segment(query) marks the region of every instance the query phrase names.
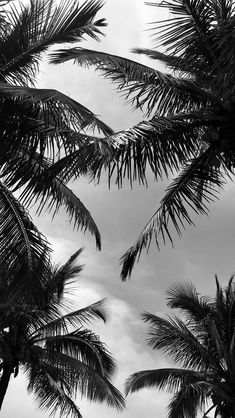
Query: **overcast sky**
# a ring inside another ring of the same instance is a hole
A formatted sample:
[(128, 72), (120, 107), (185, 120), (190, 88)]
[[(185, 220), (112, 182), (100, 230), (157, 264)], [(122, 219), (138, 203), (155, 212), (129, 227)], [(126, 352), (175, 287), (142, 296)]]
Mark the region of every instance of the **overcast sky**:
[[(139, 263), (135, 267), (130, 281), (122, 283), (119, 277), (120, 272), (119, 259), (123, 253), (133, 242), (141, 229), (157, 207), (168, 183), (158, 184), (150, 181), (149, 188), (145, 189), (136, 184), (132, 191), (127, 183), (121, 191), (114, 187), (109, 191), (106, 180), (97, 186), (88, 184), (85, 180), (73, 183), (73, 189), (91, 212), (102, 234), (102, 253), (96, 252), (94, 240), (88, 234), (73, 231), (64, 215), (57, 216), (52, 223), (50, 215), (44, 214), (39, 218), (35, 218), (39, 229), (46, 234), (54, 249), (54, 261), (63, 263), (77, 248), (85, 247), (80, 260), (86, 266), (78, 281), (76, 307), (82, 306), (105, 297), (110, 319), (108, 325), (104, 326), (96, 323), (94, 329), (99, 333), (118, 362), (118, 372), (115, 377), (115, 383), (121, 391), (125, 380), (129, 374), (139, 370), (166, 367), (170, 363), (162, 355), (147, 348), (145, 341), (147, 328), (141, 323), (140, 314), (143, 310), (155, 313), (166, 313), (165, 292), (172, 283), (190, 281), (196, 284), (198, 291), (204, 294), (214, 294), (215, 285), (214, 274), (218, 274), (222, 284), (226, 284), (227, 280), (234, 271), (234, 246), (235, 234), (234, 215), (235, 205), (234, 184), (228, 184), (221, 200), (211, 206), (211, 213), (209, 217), (195, 217), (197, 228), (187, 228), (181, 240), (176, 239), (174, 250), (169, 246), (162, 248), (159, 253), (153, 243), (148, 256), (144, 251)], [(138, 112), (133, 112), (116, 93), (111, 83), (98, 77), (93, 71), (81, 69), (69, 63), (58, 66), (48, 66), (44, 61), (41, 67), (40, 87), (55, 88), (69, 95), (89, 108), (98, 115), (115, 130), (126, 128), (140, 121), (144, 117)], [(167, 17), (162, 15), (156, 8), (146, 6), (142, 0), (108, 0), (98, 16), (107, 18), (109, 25), (105, 32), (107, 36), (98, 44), (84, 42), (82, 46), (94, 48), (123, 56), (130, 57), (129, 49), (133, 47), (153, 47), (147, 29), (147, 22)], [(166, 416), (167, 396), (154, 390), (144, 390), (128, 397), (126, 410), (120, 415), (114, 410), (104, 405), (88, 403), (78, 395), (77, 400), (84, 418), (115, 418), (119, 416), (125, 418), (139, 418), (156, 416), (162, 418)], [(27, 395), (23, 378), (12, 379), (1, 414), (1, 418), (46, 418), (50, 414), (38, 411), (32, 396)]]

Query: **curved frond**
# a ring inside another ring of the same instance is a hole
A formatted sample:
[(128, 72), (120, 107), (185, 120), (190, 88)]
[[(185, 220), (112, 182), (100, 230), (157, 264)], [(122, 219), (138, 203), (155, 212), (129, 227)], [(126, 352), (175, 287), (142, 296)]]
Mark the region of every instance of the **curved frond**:
[(8, 267), (6, 271), (8, 279), (5, 276), (5, 282), (9, 284), (9, 303), (13, 303), (13, 299), (21, 298), (30, 294), (37, 298), (42, 294), (41, 289), (50, 268), (49, 253), (49, 248), (45, 238), (41, 235), (20, 203), (16, 200), (11, 192), (0, 181), (0, 235), (1, 263)]
[(156, 109), (158, 114), (170, 115), (188, 109), (197, 108), (214, 98), (212, 95), (208, 95), (206, 91), (197, 87), (193, 80), (186, 78), (182, 79), (175, 77), (170, 74), (166, 74), (131, 60), (102, 52), (80, 48), (73, 48), (65, 50), (60, 50), (52, 54), (51, 62), (57, 64), (65, 62), (69, 60), (74, 60), (78, 65), (86, 67), (94, 66), (98, 70), (100, 70), (104, 77), (112, 80), (136, 108), (145, 109), (148, 116)]
[(176, 362), (184, 367), (188, 367), (198, 371), (206, 369), (213, 363), (218, 370), (222, 371), (220, 364), (216, 356), (213, 358), (213, 352), (208, 352), (207, 348), (204, 344), (204, 339), (205, 329), (194, 329), (192, 333), (188, 324), (178, 318), (171, 317), (166, 319), (147, 313), (143, 314), (143, 320), (150, 324), (148, 343), (150, 345), (155, 349), (159, 349), (171, 357)]
[(50, 354), (51, 360), (55, 365), (58, 364), (62, 373), (63, 369), (67, 375), (67, 381), (71, 383), (71, 390), (77, 391), (78, 390), (80, 391), (81, 395), (87, 397), (91, 401), (102, 402), (100, 403), (106, 402), (110, 406), (115, 408), (121, 411), (124, 407), (125, 402), (121, 394), (111, 383), (105, 376), (98, 373), (97, 371), (86, 364), (63, 353), (58, 353), (54, 351), (54, 352)]
[(87, 0), (81, 5), (77, 2), (73, 2), (65, 0), (56, 6), (53, 0), (47, 1), (36, 0), (31, 2), (26, 6), (21, 4), (20, 8), (12, 7), (9, 15), (11, 21), (7, 33), (1, 39), (0, 46), (2, 53), (0, 61), (0, 77), (3, 82), (19, 82), (23, 84), (33, 83), (36, 74), (38, 70), (38, 63), (42, 52), (46, 51), (48, 47), (57, 44), (69, 42), (81, 41), (86, 35), (98, 40), (101, 33), (99, 28), (105, 26), (105, 19), (94, 20), (97, 13), (102, 8), (102, 2), (99, 0)]
[(59, 209), (63, 207), (69, 216), (69, 221), (73, 224), (74, 228), (79, 228), (84, 231), (88, 230), (91, 234), (95, 236), (97, 249), (101, 249), (101, 240), (100, 233), (96, 224), (90, 213), (81, 201), (66, 184), (62, 182), (59, 176), (54, 176), (52, 171), (50, 170), (53, 166), (50, 161), (45, 158), (41, 158), (36, 152), (34, 156), (30, 156), (30, 152), (25, 152), (17, 155), (6, 163), (2, 173), (8, 187), (16, 189), (23, 188), (19, 198), (23, 204), (28, 206), (32, 204), (37, 204), (37, 211), (39, 214), (45, 209), (53, 212), (53, 216), (58, 213)]
[(64, 265), (60, 266), (55, 266), (52, 272), (51, 278), (48, 282), (45, 288), (45, 292), (50, 300), (50, 296), (56, 296), (58, 303), (62, 300), (64, 294), (65, 286), (70, 284), (81, 272), (84, 266), (76, 264), (78, 256), (81, 254), (82, 250), (81, 248), (74, 253)]
[(126, 384), (126, 394), (132, 393), (144, 388), (150, 388), (154, 387), (160, 390), (165, 390), (171, 393), (179, 390), (181, 386), (187, 384), (187, 382), (196, 382), (200, 381), (204, 379), (204, 374), (199, 372), (194, 371), (185, 369), (177, 369), (171, 368), (169, 369), (160, 369), (148, 370), (137, 372), (133, 374), (127, 379)]
[(184, 168), (179, 175), (171, 184), (167, 189), (164, 197), (160, 203), (160, 207), (155, 213), (142, 231), (134, 245), (125, 253), (121, 259), (122, 269), (121, 275), (124, 280), (130, 275), (135, 262), (138, 258), (144, 248), (149, 248), (153, 235), (159, 248), (159, 236), (165, 245), (167, 237), (172, 244), (172, 237), (170, 233), (170, 224), (172, 225), (179, 236), (181, 236), (181, 230), (185, 227), (185, 223), (193, 225), (190, 211), (199, 214), (207, 214), (208, 210), (207, 205), (216, 198), (224, 183), (224, 175), (222, 171), (218, 166), (220, 164), (213, 146), (212, 146), (189, 162)]
[[(17, 86), (12, 86), (8, 84), (0, 83), (0, 97), (2, 101), (1, 105), (4, 118), (2, 122), (4, 135), (11, 135), (22, 131), (22, 137), (21, 141), (26, 141), (27, 137), (27, 130), (30, 130), (31, 135), (29, 144), (31, 149), (38, 147), (43, 153), (47, 147), (52, 152), (55, 145), (60, 146), (65, 145), (69, 146), (69, 140), (74, 135), (74, 131), (78, 132), (85, 129), (96, 129), (106, 135), (114, 133), (105, 123), (101, 121), (88, 109), (82, 105), (59, 91), (51, 89), (39, 89)], [(32, 143), (32, 137), (34, 130), (37, 141)], [(51, 135), (53, 140), (53, 134), (57, 139), (53, 144), (50, 140)], [(23, 143), (27, 146), (27, 142)]]
[(106, 322), (106, 316), (104, 308), (104, 299), (99, 301), (92, 304), (88, 306), (58, 317), (58, 318), (51, 320), (44, 325), (37, 329), (41, 332), (41, 331), (46, 335), (50, 336), (55, 335), (62, 332), (68, 332), (70, 326), (76, 327), (80, 327), (82, 325), (89, 323), (95, 319), (100, 319)]
[(198, 293), (194, 285), (190, 283), (187, 283), (183, 285), (173, 285), (168, 289), (167, 293), (167, 297), (168, 301), (167, 303), (170, 308), (178, 308), (182, 309), (183, 313), (185, 313), (190, 320), (190, 318), (194, 321), (199, 322), (203, 320), (212, 313), (213, 308), (212, 307), (212, 303), (211, 298), (203, 296), (199, 297)]
[[(43, 410), (49, 410), (53, 413), (55, 413), (59, 410), (62, 415), (70, 416), (73, 418), (82, 418), (80, 411), (76, 404), (72, 401), (71, 396), (70, 390), (68, 390), (68, 386), (66, 383), (66, 376), (63, 380), (63, 375), (59, 375), (61, 374), (59, 369), (50, 365), (43, 364), (43, 367), (36, 367), (32, 364), (26, 368), (27, 377), (29, 378), (28, 391), (32, 393), (33, 392), (35, 397), (39, 404), (39, 408)], [(68, 396), (66, 392), (70, 392)]]
[(201, 410), (205, 407), (207, 399), (210, 398), (210, 393), (208, 389), (208, 385), (202, 381), (203, 382), (191, 383), (187, 384), (182, 387), (172, 398), (168, 406), (168, 418), (196, 418), (199, 410)]
[(68, 334), (62, 335), (58, 335), (47, 337), (45, 342), (46, 348), (49, 352), (57, 351), (55, 352), (66, 354), (88, 365), (93, 369), (97, 371), (100, 375), (105, 376), (110, 379), (116, 369), (116, 365), (114, 360), (109, 353), (105, 348), (104, 344), (100, 341), (99, 337), (90, 331), (85, 329), (79, 329)]

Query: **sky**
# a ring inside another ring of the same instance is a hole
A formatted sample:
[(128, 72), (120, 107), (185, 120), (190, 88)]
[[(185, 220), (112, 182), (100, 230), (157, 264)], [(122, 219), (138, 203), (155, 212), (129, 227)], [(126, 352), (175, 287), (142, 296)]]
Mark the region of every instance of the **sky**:
[[(180, 240), (176, 238), (174, 249), (170, 245), (161, 248), (160, 253), (153, 242), (148, 255), (144, 251), (139, 262), (135, 267), (130, 280), (125, 283), (121, 283), (119, 260), (121, 256), (136, 239), (140, 230), (158, 206), (168, 182), (156, 183), (150, 177), (148, 189), (135, 184), (132, 190), (127, 183), (120, 191), (115, 187), (109, 189), (105, 177), (99, 185), (90, 184), (84, 179), (74, 182), (71, 187), (91, 212), (100, 230), (102, 238), (102, 252), (96, 252), (94, 239), (88, 233), (84, 234), (73, 230), (63, 212), (51, 220), (51, 215), (45, 213), (37, 218), (32, 207), (31, 213), (40, 231), (46, 235), (54, 250), (53, 261), (63, 263), (80, 247), (85, 247), (79, 261), (86, 266), (78, 279), (76, 296), (73, 302), (77, 307), (84, 306), (105, 297), (109, 320), (107, 326), (96, 321), (93, 328), (101, 337), (117, 361), (118, 371), (113, 379), (115, 384), (122, 392), (126, 378), (132, 373), (140, 370), (169, 367), (169, 360), (160, 353), (152, 350), (146, 345), (147, 327), (141, 321), (140, 314), (144, 311), (163, 315), (168, 314), (165, 293), (169, 286), (175, 283), (193, 282), (201, 294), (214, 295), (215, 287), (214, 274), (218, 274), (221, 284), (226, 285), (227, 281), (235, 269), (234, 262), (235, 227), (234, 218), (235, 201), (234, 186), (231, 182), (226, 186), (220, 200), (211, 205), (211, 214), (207, 217), (195, 216), (196, 228), (188, 227)], [(94, 71), (81, 69), (71, 63), (53, 66), (42, 61), (38, 87), (55, 88), (84, 104), (115, 130), (120, 130), (136, 124), (144, 118), (140, 112), (133, 111), (115, 91), (114, 87), (110, 82), (99, 77)], [(98, 16), (106, 18), (109, 25), (105, 30), (106, 36), (99, 44), (92, 42), (84, 42), (82, 46), (96, 49), (140, 60), (129, 52), (132, 47), (154, 47), (146, 24), (153, 20), (168, 18), (155, 8), (146, 6), (142, 0), (107, 0)], [(104, 404), (89, 403), (77, 395), (77, 402), (84, 418), (118, 418), (165, 417), (169, 397), (164, 393), (151, 389), (137, 392), (127, 398), (126, 408), (121, 414)], [(32, 395), (27, 394), (24, 376), (11, 380), (9, 389), (1, 414), (1, 418), (45, 418), (49, 416), (47, 411), (38, 411)]]

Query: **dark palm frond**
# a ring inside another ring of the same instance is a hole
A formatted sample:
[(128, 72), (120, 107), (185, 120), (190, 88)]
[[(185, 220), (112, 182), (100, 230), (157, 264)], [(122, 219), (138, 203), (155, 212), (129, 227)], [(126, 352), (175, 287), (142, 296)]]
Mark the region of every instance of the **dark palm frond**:
[[(63, 373), (60, 377), (60, 372), (59, 368), (50, 366), (44, 363), (42, 367), (31, 364), (31, 367), (27, 366), (26, 371), (29, 382), (27, 389), (30, 393), (34, 392), (35, 397), (39, 404), (39, 408), (43, 410), (50, 410), (52, 414), (53, 414), (60, 410), (61, 415), (71, 416), (73, 418), (82, 418), (81, 414), (78, 407), (72, 400), (70, 396), (68, 396), (64, 387), (67, 386), (63, 380)], [(64, 378), (66, 382), (66, 374)]]
[(94, 369), (88, 365), (74, 358), (63, 353), (59, 353), (54, 351), (53, 353), (47, 353), (50, 354), (51, 359), (54, 363), (59, 365), (61, 370), (64, 370), (67, 375), (67, 382), (71, 381), (74, 391), (79, 390), (82, 396), (87, 397), (90, 401), (101, 402), (106, 402), (110, 406), (115, 408), (121, 411), (124, 407), (125, 402), (121, 394), (111, 383), (107, 378), (107, 377), (100, 374)]
[(49, 248), (46, 239), (41, 235), (20, 203), (16, 200), (11, 192), (5, 187), (3, 183), (0, 183), (0, 200), (1, 204), (0, 217), (0, 228), (1, 263), (7, 266), (6, 272), (8, 279), (4, 278), (9, 285), (9, 295), (11, 295), (9, 303), (18, 297), (22, 298), (24, 293), (34, 295), (35, 297), (41, 293), (43, 283), (50, 267), (49, 254)]
[(168, 418), (196, 418), (198, 411), (203, 409), (205, 407), (208, 396), (208, 385), (202, 381), (197, 383), (190, 383), (187, 385), (182, 386), (180, 390), (173, 396), (168, 406)]
[[(2, 99), (1, 108), (4, 118), (1, 122), (4, 135), (9, 137), (17, 132), (23, 136), (21, 140), (26, 147), (29, 143), (32, 150), (38, 147), (41, 152), (45, 152), (45, 148), (53, 151), (53, 143), (51, 144), (50, 136), (58, 138), (55, 142), (59, 147), (63, 145), (69, 145), (70, 138), (74, 135), (74, 131), (78, 132), (85, 129), (96, 129), (106, 135), (114, 133), (106, 124), (98, 119), (90, 110), (64, 94), (52, 89), (37, 89), (12, 85), (0, 83), (0, 98)], [(37, 142), (32, 142), (33, 136), (35, 132)], [(27, 136), (30, 137), (27, 143)]]
[(186, 61), (189, 66), (197, 68), (197, 79), (210, 80), (210, 84), (220, 89), (227, 84), (229, 77), (224, 73), (225, 67), (227, 73), (228, 64), (233, 67), (230, 69), (234, 72), (234, 66), (232, 62), (234, 59), (234, 53), (228, 41), (229, 37), (228, 32), (234, 29), (234, 23), (233, 19), (234, 7), (233, 2), (229, 1), (217, 2), (212, 1), (204, 2), (204, 0), (188, 0), (186, 1), (178, 0), (174, 2), (168, 0), (158, 3), (148, 2), (147, 4), (155, 6), (168, 8), (173, 16), (167, 21), (158, 22), (155, 28), (158, 44), (164, 47), (168, 53)]
[(204, 63), (204, 71), (208, 70), (216, 64), (216, 52), (213, 47), (211, 36), (212, 23), (215, 18), (213, 11), (212, 1), (206, 3), (202, 0), (188, 0), (184, 1), (180, 0), (172, 1), (171, 0), (167, 0), (162, 2), (147, 2), (148, 5), (167, 8), (172, 13), (172, 17), (167, 21), (159, 22), (156, 30), (159, 44), (167, 48), (167, 51), (185, 58), (189, 56), (189, 51), (193, 52), (193, 57), (189, 57), (191, 62), (195, 56), (198, 63), (200, 58), (201, 69)]
[[(173, 173), (174, 170), (178, 170), (186, 158), (191, 158), (198, 152), (200, 145), (198, 138), (199, 128), (193, 121), (190, 126), (180, 116), (171, 118), (154, 116), (151, 120), (141, 122), (137, 125), (133, 127), (117, 133), (109, 137), (113, 142), (113, 149), (110, 148), (110, 155), (108, 159), (104, 158), (109, 169), (109, 179), (114, 177), (117, 184), (121, 186), (124, 178), (128, 178), (131, 184), (136, 180), (144, 184), (147, 182), (146, 173), (149, 167), (157, 180), (163, 177)], [(97, 176), (98, 180), (101, 172), (98, 164)], [(101, 166), (106, 166), (101, 159)]]
[(183, 285), (174, 285), (170, 287), (167, 291), (167, 297), (168, 301), (167, 303), (170, 308), (178, 308), (182, 309), (183, 313), (187, 315), (188, 318), (200, 323), (202, 321), (209, 315), (212, 313), (211, 299), (207, 297), (199, 297), (198, 293), (194, 285), (190, 283), (187, 283)]
[(64, 353), (83, 362), (88, 365), (93, 369), (97, 371), (100, 375), (105, 376), (110, 379), (114, 373), (116, 368), (116, 365), (114, 360), (111, 356), (109, 352), (105, 349), (104, 344), (100, 341), (99, 337), (90, 331), (85, 329), (79, 329), (64, 335), (57, 335), (46, 338), (46, 350), (53, 353), (55, 351), (60, 353)]
[[(100, 319), (106, 322), (106, 313), (104, 309), (104, 304), (105, 298), (99, 301), (80, 309), (76, 310), (64, 315), (60, 315), (55, 318), (48, 317), (47, 311), (45, 314), (45, 318), (47, 321), (43, 325), (37, 326), (37, 330), (44, 333), (47, 336), (53, 336), (58, 334), (62, 332), (67, 333), (70, 327), (79, 327), (79, 328), (85, 324), (90, 323), (95, 319)], [(39, 314), (43, 317), (42, 313)]]
[(65, 286), (70, 284), (81, 272), (84, 266), (76, 264), (78, 256), (80, 255), (83, 249), (81, 248), (75, 252), (64, 265), (60, 266), (55, 266), (52, 275), (51, 280), (49, 280), (45, 289), (45, 293), (48, 294), (48, 299), (50, 299), (50, 295), (54, 296), (55, 294), (59, 304), (62, 299), (64, 294)]
[(204, 373), (198, 372), (192, 370), (184, 369), (177, 369), (171, 368), (169, 369), (157, 369), (141, 371), (133, 374), (127, 379), (125, 387), (126, 395), (137, 391), (143, 388), (149, 387), (150, 388), (154, 387), (160, 390), (165, 390), (171, 393), (179, 390), (181, 386), (187, 384), (187, 382), (195, 382), (195, 383), (204, 379)]
[(97, 13), (102, 8), (102, 2), (98, 0), (88, 0), (80, 6), (78, 2), (72, 2), (64, 0), (56, 7), (53, 0), (47, 1), (36, 0), (25, 6), (21, 4), (20, 8), (12, 7), (10, 11), (10, 26), (5, 36), (1, 39), (0, 46), (2, 53), (0, 61), (1, 79), (4, 82), (15, 82), (23, 84), (33, 83), (36, 74), (38, 70), (38, 63), (42, 52), (46, 51), (49, 46), (60, 43), (81, 41), (85, 35), (98, 40), (101, 33), (99, 28), (105, 26), (106, 24), (104, 19), (94, 20)]
[(211, 94), (197, 86), (194, 81), (187, 78), (183, 78), (175, 77), (170, 74), (166, 74), (131, 60), (117, 56), (101, 52), (80, 48), (74, 48), (66, 50), (60, 50), (52, 54), (51, 63), (58, 64), (70, 60), (74, 60), (78, 65), (86, 67), (94, 66), (98, 70), (107, 78), (111, 79), (125, 95), (136, 108), (145, 109), (148, 116), (155, 110), (160, 114), (168, 115), (185, 110), (195, 108), (199, 108), (202, 104), (206, 104), (211, 101), (217, 102), (217, 98)]
[(135, 262), (138, 258), (144, 248), (149, 248), (153, 235), (159, 248), (159, 238), (160, 236), (165, 244), (167, 237), (172, 244), (172, 237), (169, 230), (169, 224), (171, 223), (178, 235), (181, 236), (181, 231), (186, 223), (193, 225), (189, 210), (198, 214), (208, 214), (208, 204), (217, 198), (218, 193), (222, 188), (225, 181), (223, 172), (218, 159), (213, 145), (187, 164), (180, 174), (171, 184), (167, 189), (164, 197), (160, 203), (160, 207), (155, 213), (142, 231), (134, 245), (121, 257), (122, 271), (121, 275), (124, 281), (129, 273), (130, 275)]
[(171, 357), (174, 361), (187, 368), (191, 368), (195, 370), (200, 371), (208, 367), (209, 364), (214, 364), (217, 369), (221, 371), (221, 367), (217, 357), (213, 357), (213, 353), (208, 351), (204, 344), (204, 335), (206, 330), (202, 328), (191, 331), (187, 324), (183, 321), (176, 317), (172, 317), (165, 319), (145, 312), (142, 319), (150, 324), (150, 328), (148, 342), (154, 349), (159, 349)]
[(145, 55), (151, 58), (151, 59), (159, 61), (171, 69), (184, 74), (189, 74), (193, 77), (196, 73), (198, 69), (195, 62), (194, 63), (188, 62), (181, 58), (174, 55), (166, 54), (155, 49), (137, 48), (133, 48), (132, 51), (133, 53)]
[(26, 151), (25, 153), (20, 153), (6, 162), (2, 172), (6, 185), (14, 190), (22, 190), (19, 197), (22, 203), (27, 206), (33, 204), (37, 204), (37, 211), (39, 214), (45, 209), (53, 212), (53, 216), (58, 212), (60, 208), (64, 208), (69, 217), (69, 221), (73, 224), (74, 228), (79, 228), (84, 231), (88, 230), (91, 234), (95, 236), (97, 249), (101, 249), (101, 240), (100, 233), (96, 224), (90, 213), (81, 201), (69, 187), (64, 184), (60, 177), (54, 175), (53, 170), (53, 166), (50, 160), (43, 158), (37, 153), (33, 156)]

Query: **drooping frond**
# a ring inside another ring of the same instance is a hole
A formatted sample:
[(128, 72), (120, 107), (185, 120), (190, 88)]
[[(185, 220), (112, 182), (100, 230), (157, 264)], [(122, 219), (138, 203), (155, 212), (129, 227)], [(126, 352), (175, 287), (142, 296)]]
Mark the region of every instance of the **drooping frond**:
[(81, 5), (77, 2), (73, 2), (65, 0), (56, 6), (53, 0), (47, 1), (36, 0), (30, 2), (27, 6), (22, 5), (18, 8), (13, 6), (10, 11), (11, 24), (8, 29), (4, 37), (1, 38), (0, 47), (2, 53), (0, 61), (1, 82), (14, 82), (22, 84), (26, 84), (34, 82), (34, 78), (38, 69), (38, 63), (42, 52), (46, 51), (48, 47), (56, 44), (70, 42), (81, 41), (86, 35), (98, 40), (101, 33), (99, 28), (105, 26), (105, 19), (94, 20), (97, 13), (102, 8), (102, 2), (98, 0), (90, 0), (86, 1)]
[(38, 329), (44, 333), (49, 336), (53, 335), (57, 335), (59, 333), (63, 332), (67, 333), (70, 327), (80, 327), (85, 324), (90, 323), (95, 319), (100, 319), (106, 322), (106, 314), (104, 308), (104, 299), (99, 301), (87, 306), (87, 307), (76, 310), (64, 315), (58, 317), (58, 318), (51, 320)]
[(171, 317), (166, 319), (147, 313), (146, 312), (143, 316), (144, 321), (150, 324), (149, 336), (147, 342), (155, 349), (160, 349), (178, 364), (185, 368), (191, 368), (200, 371), (212, 364), (219, 370), (221, 370), (220, 364), (218, 361), (217, 357), (213, 357), (213, 353), (208, 351), (204, 344), (204, 336), (205, 330), (195, 330), (195, 328), (193, 333), (188, 326), (181, 319)]
[[(180, 115), (171, 118), (154, 116), (150, 121), (143, 121), (133, 127), (117, 133), (107, 138), (108, 141), (112, 139), (112, 147), (106, 164), (109, 168), (108, 174), (110, 179), (114, 178), (119, 187), (122, 185), (122, 181), (126, 178), (131, 182), (138, 181), (145, 184), (147, 182), (146, 173), (149, 168), (157, 180), (161, 179), (164, 175), (168, 177), (174, 170), (178, 170), (186, 159), (196, 155), (199, 149), (200, 143), (198, 138), (199, 132), (198, 124), (186, 122)], [(101, 171), (97, 170), (98, 179)]]
[(37, 204), (37, 211), (39, 214), (45, 209), (52, 211), (54, 216), (58, 212), (60, 208), (64, 208), (69, 217), (69, 221), (73, 224), (74, 228), (79, 228), (84, 231), (88, 230), (91, 234), (95, 236), (97, 249), (101, 249), (101, 237), (97, 226), (89, 211), (71, 189), (63, 183), (59, 177), (54, 175), (50, 168), (53, 167), (50, 161), (36, 153), (32, 156), (27, 152), (17, 155), (5, 164), (2, 174), (8, 187), (14, 188), (14, 190), (21, 188), (22, 191), (19, 197), (23, 204), (29, 206), (32, 204)]
[(73, 418), (82, 418), (81, 414), (78, 407), (73, 401), (70, 396), (65, 392), (68, 392), (66, 382), (66, 374), (63, 380), (63, 375), (58, 367), (54, 367), (49, 364), (43, 363), (42, 367), (32, 364), (26, 368), (27, 377), (29, 378), (28, 390), (31, 394), (33, 392), (35, 397), (38, 402), (40, 409), (44, 410), (48, 410), (54, 413), (59, 410), (62, 416), (64, 414)]
[(9, 285), (9, 302), (13, 303), (13, 299), (22, 298), (26, 293), (36, 297), (40, 295), (43, 283), (50, 267), (49, 256), (49, 248), (45, 238), (39, 232), (32, 222), (25, 210), (4, 185), (3, 183), (0, 183), (0, 236), (1, 258), (1, 263), (8, 267), (6, 271), (8, 278), (4, 278)]
[(210, 400), (208, 389), (209, 385), (203, 381), (199, 382), (193, 382), (182, 386), (180, 390), (173, 396), (168, 406), (168, 418), (196, 418), (198, 411), (204, 408), (208, 399)]
[(153, 236), (158, 246), (160, 237), (165, 244), (167, 237), (172, 244), (172, 237), (170, 231), (171, 225), (180, 237), (185, 224), (193, 225), (190, 211), (199, 214), (208, 214), (208, 209), (207, 205), (216, 198), (224, 183), (224, 174), (218, 166), (220, 164), (213, 146), (212, 146), (188, 163), (186, 165), (179, 175), (171, 184), (167, 189), (164, 197), (160, 203), (160, 207), (155, 213), (142, 231), (134, 245), (125, 253), (121, 259), (122, 269), (121, 277), (125, 280), (128, 274), (130, 275), (135, 262), (138, 259), (144, 247), (148, 249)]
[(133, 374), (127, 379), (125, 389), (127, 394), (135, 392), (143, 388), (156, 388), (160, 390), (165, 390), (171, 393), (179, 390), (181, 386), (186, 384), (188, 382), (196, 382), (200, 381), (204, 379), (204, 375), (203, 373), (190, 370), (186, 369), (177, 369), (171, 368), (169, 369), (157, 369), (141, 371)]
[(45, 288), (45, 292), (48, 296), (48, 299), (52, 298), (53, 301), (53, 296), (57, 296), (56, 297), (58, 304), (62, 300), (64, 293), (65, 287), (71, 283), (81, 272), (84, 266), (76, 264), (78, 256), (81, 254), (82, 250), (81, 248), (75, 252), (64, 265), (60, 266), (56, 266), (53, 270), (50, 281), (49, 279)]
[(79, 360), (65, 354), (56, 352), (51, 352), (53, 353), (49, 353), (54, 364), (59, 364), (61, 372), (64, 370), (67, 375), (68, 382), (71, 381), (71, 387), (73, 391), (79, 390), (82, 396), (87, 397), (90, 401), (101, 402), (106, 402), (110, 406), (115, 408), (121, 411), (124, 407), (125, 402), (120, 392), (113, 386), (109, 380), (105, 375), (102, 375), (92, 368), (83, 362), (79, 361)]
[(105, 348), (104, 344), (100, 341), (99, 337), (90, 331), (86, 329), (79, 329), (64, 335), (58, 335), (47, 337), (45, 342), (47, 351), (51, 352), (55, 351), (60, 353), (64, 353), (83, 362), (88, 365), (93, 369), (97, 371), (100, 375), (105, 376), (108, 378), (111, 378), (116, 368), (116, 365), (114, 360), (109, 353)]
[(94, 66), (98, 70), (107, 78), (111, 79), (132, 103), (137, 108), (146, 110), (148, 116), (155, 110), (159, 116), (159, 114), (167, 115), (182, 111), (200, 107), (203, 103), (205, 105), (209, 100), (213, 100), (213, 96), (196, 85), (192, 79), (175, 77), (170, 74), (166, 74), (131, 60), (117, 56), (101, 52), (80, 48), (73, 48), (66, 50), (60, 50), (52, 54), (51, 62), (57, 64), (65, 62), (69, 60), (74, 60), (78, 65), (86, 67)]
[(211, 299), (207, 297), (199, 297), (198, 293), (194, 285), (190, 283), (187, 283), (183, 285), (172, 285), (167, 291), (168, 307), (176, 309), (178, 308), (182, 310), (184, 314), (186, 314), (188, 318), (200, 323), (203, 320), (212, 312)]
[[(21, 141), (26, 147), (30, 144), (30, 148), (42, 152), (46, 149), (52, 152), (55, 146), (60, 147), (64, 144), (64, 148), (69, 147), (69, 139), (74, 136), (74, 131), (78, 132), (85, 129), (96, 129), (106, 135), (114, 133), (108, 126), (97, 118), (90, 110), (64, 94), (55, 90), (45, 89), (35, 89), (26, 87), (14, 86), (1, 83), (0, 86), (1, 110), (4, 118), (1, 122), (1, 127), (5, 137), (15, 136), (17, 132), (17, 141)], [(13, 137), (15, 143), (15, 147), (20, 146)]]
[[(230, 71), (228, 65), (234, 69), (232, 62), (234, 62), (234, 54), (228, 41), (228, 30), (234, 30), (234, 22), (232, 18), (234, 13), (234, 5), (232, 1), (210, 1), (206, 2), (203, 0), (177, 0), (175, 1), (167, 0), (162, 2), (148, 2), (149, 5), (166, 8), (171, 12), (171, 17), (167, 21), (155, 22), (154, 27), (158, 45), (162, 46), (172, 55), (179, 57), (189, 64), (189, 68), (194, 67), (198, 69), (197, 74), (197, 80), (210, 80), (210, 84), (215, 85), (218, 90), (226, 83), (228, 79), (224, 72)], [(233, 59), (231, 60), (231, 52)]]

